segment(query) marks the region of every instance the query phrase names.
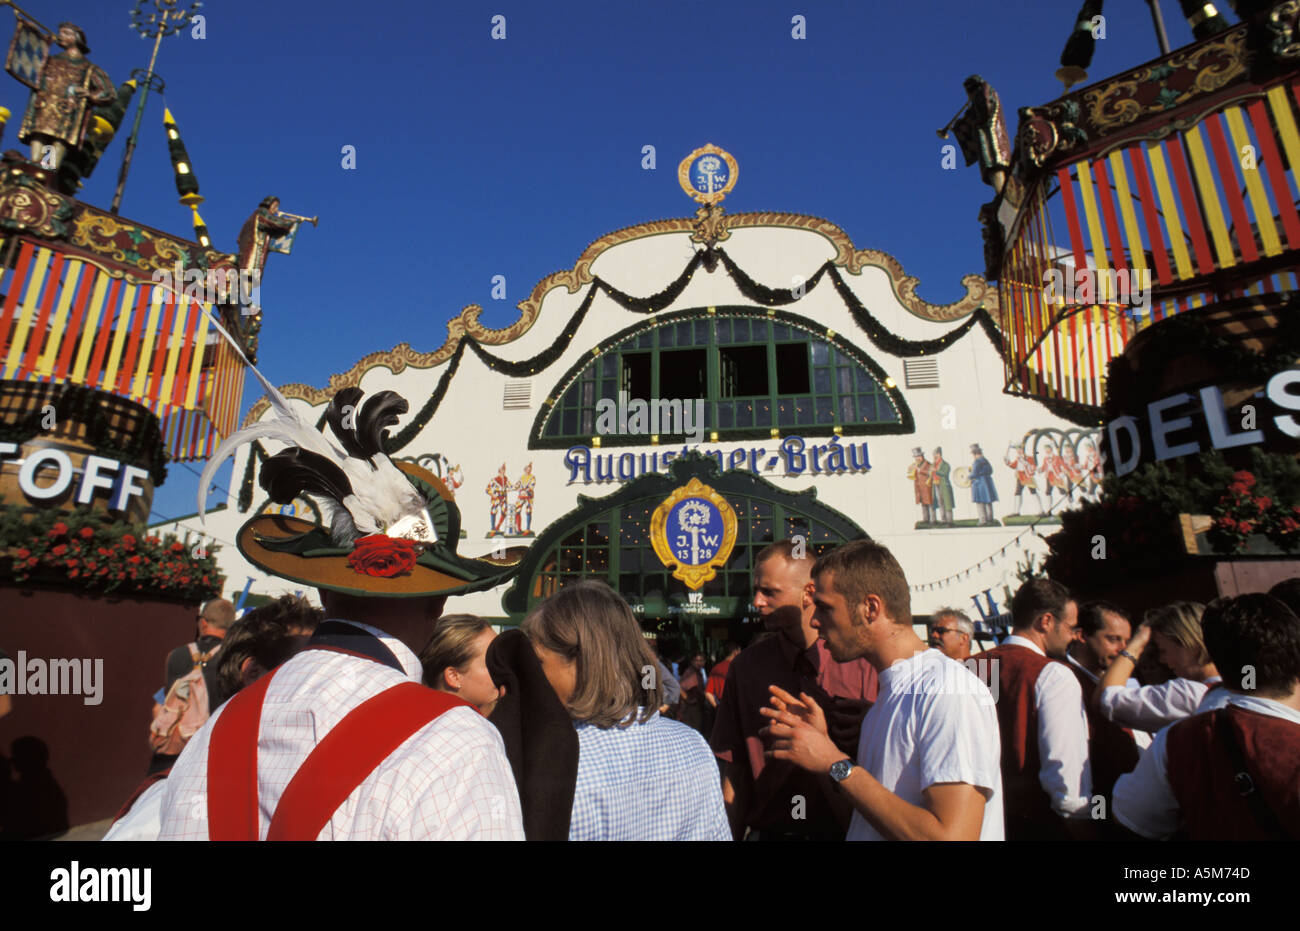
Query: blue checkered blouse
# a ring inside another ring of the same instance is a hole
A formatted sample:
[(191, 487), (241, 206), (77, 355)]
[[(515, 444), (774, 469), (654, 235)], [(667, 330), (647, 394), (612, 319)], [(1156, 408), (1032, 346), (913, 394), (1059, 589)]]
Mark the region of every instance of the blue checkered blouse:
[(579, 742), (579, 763), (568, 839), (615, 841), (730, 840), (731, 834), (721, 794), (719, 768), (703, 736), (685, 724), (663, 718), (656, 712), (647, 722), (605, 729), (575, 721)]

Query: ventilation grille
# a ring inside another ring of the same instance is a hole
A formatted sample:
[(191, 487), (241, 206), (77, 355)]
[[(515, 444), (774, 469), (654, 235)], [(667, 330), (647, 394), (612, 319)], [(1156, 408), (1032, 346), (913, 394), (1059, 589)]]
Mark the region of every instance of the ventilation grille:
[(503, 408), (507, 410), (516, 409), (527, 409), (531, 407), (531, 383), (527, 380), (511, 380), (506, 382), (504, 389)]
[(904, 360), (905, 380), (907, 389), (940, 387), (938, 360), (934, 358), (912, 359)]

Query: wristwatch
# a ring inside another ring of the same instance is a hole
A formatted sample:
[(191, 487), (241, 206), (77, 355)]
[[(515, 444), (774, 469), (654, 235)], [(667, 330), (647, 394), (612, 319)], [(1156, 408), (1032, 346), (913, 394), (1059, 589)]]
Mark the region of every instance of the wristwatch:
[(851, 758), (844, 758), (832, 764), (829, 769), (829, 774), (834, 781), (838, 783), (844, 781), (848, 776), (856, 764)]

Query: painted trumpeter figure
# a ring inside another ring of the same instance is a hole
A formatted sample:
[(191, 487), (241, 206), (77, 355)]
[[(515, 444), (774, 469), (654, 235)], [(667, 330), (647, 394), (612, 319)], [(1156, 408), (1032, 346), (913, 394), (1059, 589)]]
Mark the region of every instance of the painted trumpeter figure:
[(257, 209), (244, 223), (238, 236), (239, 265), (242, 270), (255, 273), (259, 281), (269, 253), (269, 243), (273, 238), (289, 234), (297, 223), (296, 219), (281, 215), (279, 197), (267, 196), (262, 199)]
[(1038, 466), (1033, 457), (1026, 452), (1023, 444), (1013, 444), (1009, 446), (1003, 462), (1015, 472), (1017, 481), (1015, 493), (1015, 515), (1020, 515), (1022, 495), (1027, 491), (1034, 496), (1040, 515), (1044, 513), (1041, 499), (1039, 495), (1035, 475)]

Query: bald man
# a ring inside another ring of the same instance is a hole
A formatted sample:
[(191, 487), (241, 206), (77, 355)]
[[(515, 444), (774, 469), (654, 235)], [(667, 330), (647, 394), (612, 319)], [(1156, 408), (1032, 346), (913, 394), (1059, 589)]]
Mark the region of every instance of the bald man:
[(710, 744), (724, 764), (723, 793), (735, 839), (774, 840), (806, 839), (843, 840), (853, 809), (831, 782), (785, 761), (764, 758), (771, 742), (759, 733), (769, 724), (760, 711), (768, 706), (771, 684), (794, 694), (809, 693), (824, 710), (834, 742), (849, 755), (856, 751), (862, 718), (876, 698), (877, 672), (863, 658), (843, 663), (836, 662), (812, 625), (814, 587), (809, 574), (815, 559), (788, 539), (770, 545), (759, 553), (754, 564), (754, 603), (766, 629), (775, 633), (737, 654), (728, 671)]

